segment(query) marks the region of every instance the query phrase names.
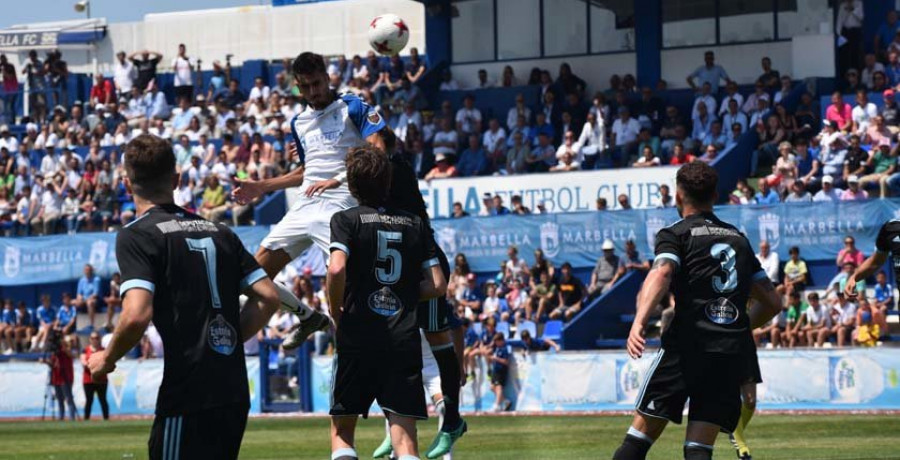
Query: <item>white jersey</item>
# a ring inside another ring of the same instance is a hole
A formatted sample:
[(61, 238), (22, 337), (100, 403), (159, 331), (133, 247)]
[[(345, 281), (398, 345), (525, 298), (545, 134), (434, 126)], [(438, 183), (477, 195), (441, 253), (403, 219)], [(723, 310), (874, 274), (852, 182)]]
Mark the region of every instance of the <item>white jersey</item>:
[[(340, 96), (324, 109), (316, 110), (309, 106), (302, 112), (294, 117), (291, 122), (292, 133), (301, 162), (305, 164), (303, 191), (315, 182), (330, 179), (345, 171), (345, 157), (351, 149), (365, 145), (367, 137), (383, 129), (386, 126), (378, 112), (355, 95), (346, 94)], [(341, 199), (350, 194), (346, 182), (338, 188), (326, 191), (323, 197), (330, 194)]]

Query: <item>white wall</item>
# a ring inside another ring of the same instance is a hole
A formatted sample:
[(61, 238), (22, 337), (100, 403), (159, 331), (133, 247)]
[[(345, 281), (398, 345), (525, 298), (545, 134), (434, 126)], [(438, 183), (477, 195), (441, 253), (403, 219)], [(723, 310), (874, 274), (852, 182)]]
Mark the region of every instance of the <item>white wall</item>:
[(731, 78), (741, 84), (751, 84), (762, 74), (761, 63), (762, 57), (767, 56), (771, 58), (773, 64), (773, 68), (783, 73), (789, 73), (793, 70), (792, 59), (792, 48), (791, 41), (759, 44), (701, 47), (686, 49), (663, 50), (661, 56), (662, 78), (668, 82), (670, 88), (687, 88), (686, 76), (704, 63), (703, 59), (705, 51), (710, 50), (715, 52), (716, 62), (724, 67)]
[(453, 65), (451, 69), (454, 77), (464, 89), (475, 85), (477, 81), (477, 73), (479, 69), (486, 69), (491, 80), (498, 81), (502, 74), (503, 69), (507, 64), (512, 67), (517, 78), (524, 83), (528, 79), (531, 69), (535, 67), (549, 70), (555, 79), (558, 74), (560, 64), (564, 62), (569, 63), (574, 73), (584, 80), (588, 86), (588, 94), (607, 88), (610, 77), (614, 74), (624, 75), (629, 73), (636, 76), (636, 53), (619, 53), (603, 55), (512, 61)]
[[(123, 50), (128, 53), (145, 48), (163, 53), (164, 59), (160, 66), (161, 71), (168, 71), (180, 42), (187, 46), (189, 56), (203, 60), (203, 69), (210, 69), (213, 60), (223, 61), (226, 54), (234, 54), (233, 63), (238, 64), (244, 60), (292, 57), (304, 51), (312, 51), (326, 55), (363, 55), (370, 49), (366, 35), (371, 19), (379, 14), (394, 13), (403, 18), (410, 30), (409, 47), (418, 47), (421, 52), (425, 52), (425, 16), (423, 4), (411, 0), (347, 0), (338, 2), (325, 2), (282, 7), (256, 6), (178, 12), (146, 15), (143, 22), (110, 24), (106, 38), (98, 44), (97, 57), (100, 71), (111, 75), (116, 52)], [(64, 56), (73, 72), (92, 72), (91, 55), (86, 50), (63, 50)], [(27, 50), (17, 56), (7, 53), (15, 65), (25, 59)]]

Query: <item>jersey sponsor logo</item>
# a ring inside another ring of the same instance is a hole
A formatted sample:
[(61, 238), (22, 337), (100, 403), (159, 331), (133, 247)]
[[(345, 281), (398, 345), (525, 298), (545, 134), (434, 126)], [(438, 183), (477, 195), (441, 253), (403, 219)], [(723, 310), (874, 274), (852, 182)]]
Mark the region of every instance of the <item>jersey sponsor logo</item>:
[(737, 307), (726, 298), (721, 297), (708, 303), (705, 308), (706, 317), (715, 324), (724, 325), (728, 325), (736, 322), (739, 316), (739, 311)]
[(16, 277), (19, 273), (21, 264), (21, 252), (19, 248), (11, 246), (7, 246), (5, 252), (3, 270), (4, 268), (4, 273), (7, 277), (12, 278)]
[(213, 223), (205, 220), (201, 220), (191, 220), (183, 221), (173, 220), (159, 223), (156, 225), (159, 231), (165, 234), (179, 232), (218, 232), (218, 227)]
[(371, 293), (368, 299), (368, 305), (372, 311), (381, 316), (390, 317), (397, 315), (402, 310), (402, 302), (390, 288), (384, 285), (381, 289)]
[(541, 225), (540, 230), (540, 242), (541, 248), (546, 256), (552, 258), (558, 255), (561, 249), (558, 224), (549, 221)]
[(772, 213), (766, 213), (758, 217), (759, 233), (760, 239), (768, 242), (772, 250), (776, 250), (778, 248), (780, 241), (780, 219), (779, 215)]
[(221, 314), (218, 314), (214, 320), (208, 325), (208, 341), (210, 348), (219, 353), (226, 356), (232, 354), (238, 342), (236, 331), (224, 318)]

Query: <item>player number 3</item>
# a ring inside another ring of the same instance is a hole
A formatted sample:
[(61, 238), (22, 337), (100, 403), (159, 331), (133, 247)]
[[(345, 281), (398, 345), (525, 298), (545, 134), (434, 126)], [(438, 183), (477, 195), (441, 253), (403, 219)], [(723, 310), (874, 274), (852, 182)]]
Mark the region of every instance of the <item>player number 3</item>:
[(736, 252), (729, 244), (719, 243), (712, 246), (711, 251), (711, 256), (719, 260), (721, 269), (724, 273), (714, 277), (712, 281), (713, 289), (718, 293), (728, 293), (736, 289), (738, 282), (736, 268)]

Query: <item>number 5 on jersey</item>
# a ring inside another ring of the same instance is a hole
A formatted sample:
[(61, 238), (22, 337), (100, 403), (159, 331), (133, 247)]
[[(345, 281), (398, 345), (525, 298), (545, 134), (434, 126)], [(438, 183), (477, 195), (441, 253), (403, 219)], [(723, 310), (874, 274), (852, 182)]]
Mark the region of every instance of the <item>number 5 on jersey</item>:
[(387, 268), (381, 267), (377, 267), (375, 272), (376, 278), (381, 284), (390, 285), (395, 284), (399, 279), (402, 272), (402, 257), (400, 252), (391, 246), (392, 243), (398, 245), (402, 243), (402, 233), (398, 232), (380, 231), (377, 232), (377, 261), (380, 263), (387, 263)]

